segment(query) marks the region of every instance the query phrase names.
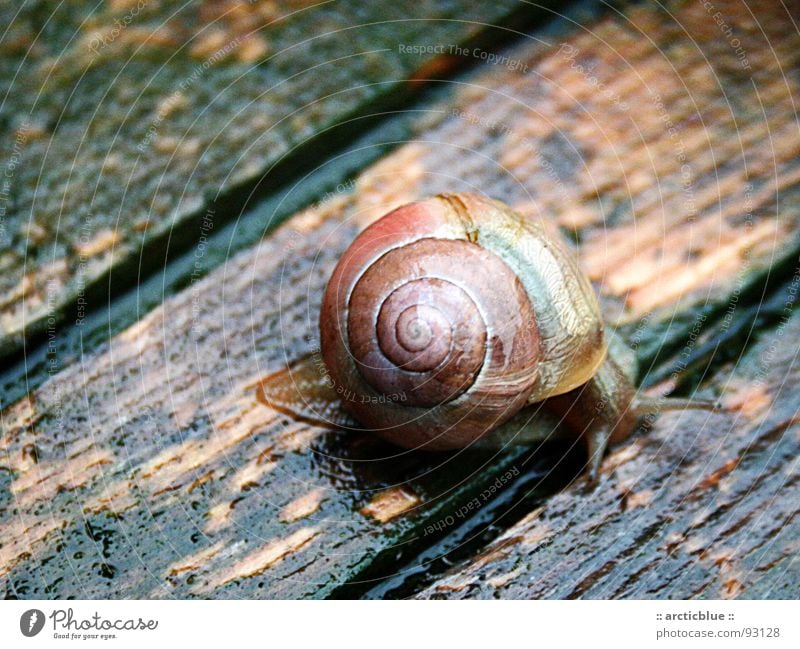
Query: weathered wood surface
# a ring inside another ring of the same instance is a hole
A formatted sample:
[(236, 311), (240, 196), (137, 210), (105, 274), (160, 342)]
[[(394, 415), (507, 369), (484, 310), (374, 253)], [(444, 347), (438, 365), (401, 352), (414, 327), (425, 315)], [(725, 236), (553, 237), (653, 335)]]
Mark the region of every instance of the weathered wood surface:
[[(315, 156), (299, 155), (312, 137), (332, 138), (337, 124), (354, 115), (399, 106), (416, 86), (408, 80), (434, 75), (446, 69), (432, 63), (439, 53), (406, 51), (405, 47), (432, 40), (456, 46), (509, 21), (519, 12), (536, 15), (536, 9), (517, 0), (503, 0), (479, 6), (462, 0), (434, 0), (415, 3), (412, 17), (397, 2), (194, 0), (190, 2), (85, 1), (57, 4), (31, 0), (0, 4), (0, 21), (7, 30), (0, 40), (0, 158), (4, 170), (0, 214), (0, 356), (19, 349), (24, 336), (40, 334), (55, 321), (107, 303), (108, 287), (100, 284), (112, 268), (123, 269), (113, 277), (115, 290), (164, 257), (163, 246), (179, 247), (198, 238), (196, 225), (210, 208), (218, 225), (238, 212), (229, 205), (223, 210), (216, 200), (235, 191), (247, 193), (259, 183), (278, 183), (277, 168), (300, 164), (324, 153), (322, 141), (315, 144)], [(445, 59), (453, 67), (475, 62), (458, 56)]]
[[(624, 333), (645, 361), (663, 344), (678, 345), (696, 330), (726, 326), (726, 308), (746, 287), (759, 285), (763, 269), (796, 253), (799, 140), (793, 105), (799, 79), (774, 71), (796, 67), (799, 43), (780, 7), (765, 11), (755, 26), (741, 5), (718, 3), (744, 43), (752, 70), (746, 71), (701, 5), (677, 3), (672, 8), (679, 22), (645, 5), (581, 28), (562, 23), (537, 33), (543, 42), (528, 42), (505, 53), (520, 66), (501, 65), (453, 84), (453, 99), (421, 116), (428, 130), (359, 176), (353, 189), (299, 215), (253, 249), (240, 254), (112, 340), (107, 349), (62, 372), (24, 400), (3, 412), (0, 583), (10, 595), (30, 597), (81, 596), (205, 596), (320, 597), (341, 594), (343, 584), (392, 573), (448, 528), (439, 522), (459, 511), (499, 477), (527, 471), (527, 452), (516, 450), (501, 456), (400, 454), (363, 436), (339, 437), (277, 415), (256, 401), (258, 379), (314, 347), (320, 292), (336, 258), (358, 230), (396, 204), (439, 191), (476, 190), (497, 196), (573, 236), (583, 265), (599, 288), (609, 320), (626, 323)], [(641, 448), (647, 440), (639, 437), (626, 448)]]
[[(422, 598), (790, 598), (798, 596), (800, 537), (800, 347), (800, 313), (787, 317), (737, 362), (724, 367), (704, 385), (702, 392), (713, 398), (721, 395), (727, 410), (717, 413), (689, 412), (662, 415), (649, 432), (619, 447), (605, 460), (599, 482), (591, 487), (580, 480), (520, 521), (467, 565), (461, 565), (421, 593)], [(784, 299), (794, 303), (800, 283), (798, 274), (792, 290)]]

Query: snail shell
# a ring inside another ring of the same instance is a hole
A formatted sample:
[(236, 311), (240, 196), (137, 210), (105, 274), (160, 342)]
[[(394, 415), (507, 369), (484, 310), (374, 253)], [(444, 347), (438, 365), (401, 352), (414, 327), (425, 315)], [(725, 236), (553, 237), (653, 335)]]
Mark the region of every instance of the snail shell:
[(438, 196), (398, 208), (373, 224), (357, 237), (338, 264), (326, 288), (320, 319), (322, 355), (332, 383), (347, 410), (366, 426), (396, 444), (407, 448), (448, 449), (464, 447), (509, 419), (523, 407), (569, 391), (587, 382), (597, 371), (606, 354), (603, 323), (594, 293), (569, 252), (537, 225), (497, 201), (471, 194), (461, 193)]

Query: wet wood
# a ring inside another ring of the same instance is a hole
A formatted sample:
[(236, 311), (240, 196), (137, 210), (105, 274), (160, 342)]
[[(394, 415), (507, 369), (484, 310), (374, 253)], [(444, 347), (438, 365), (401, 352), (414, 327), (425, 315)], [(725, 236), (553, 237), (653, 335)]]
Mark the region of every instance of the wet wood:
[[(316, 319), (323, 286), (337, 258), (359, 230), (395, 205), (440, 191), (484, 191), (569, 236), (602, 297), (604, 310), (644, 361), (663, 345), (681, 346), (702, 331), (725, 327), (726, 308), (746, 289), (761, 286), (763, 269), (797, 255), (797, 241), (800, 142), (793, 110), (799, 78), (773, 71), (797, 65), (798, 37), (778, 8), (764, 11), (755, 27), (743, 5), (720, 3), (749, 54), (747, 71), (700, 4), (674, 3), (676, 20), (646, 5), (588, 23), (588, 32), (563, 20), (504, 53), (508, 61), (452, 83), (451, 100), (425, 109), (417, 137), (358, 176), (353, 188), (299, 214), (252, 249), (240, 253), (91, 354), (3, 412), (0, 451), (0, 585), (9, 595), (29, 597), (324, 597), (364, 591), (366, 580), (392, 575), (423, 547), (452, 530), (452, 519), (483, 493), (514, 488), (500, 476), (525, 474), (531, 465), (525, 448), (502, 453), (408, 454), (385, 446), (364, 435), (337, 435), (270, 411), (256, 398), (260, 378), (316, 348)], [(662, 460), (650, 478), (642, 456), (659, 440), (658, 433), (621, 447), (606, 462), (605, 490), (569, 491), (553, 500), (586, 512), (592, 497), (626, 511), (669, 516), (669, 462)], [(734, 431), (698, 480), (710, 480), (733, 461), (738, 464), (717, 483), (729, 485), (754, 428), (748, 425)], [(686, 415), (658, 421), (686, 442), (697, 435), (692, 425), (730, 421)], [(749, 404), (778, 403), (770, 390), (743, 386)], [(489, 576), (498, 587), (517, 587), (516, 564)], [(790, 470), (789, 452), (780, 451), (774, 476)], [(558, 525), (556, 519), (532, 532), (529, 545)], [(734, 570), (735, 580), (755, 594), (759, 587)], [(602, 575), (594, 573), (582, 588), (588, 594)], [(634, 471), (618, 484), (614, 466)], [(787, 499), (774, 522), (790, 519)], [(791, 405), (776, 407), (774, 417), (785, 417)], [(555, 474), (571, 477), (554, 457)], [(607, 93), (585, 74), (588, 65)], [(566, 558), (553, 552), (549, 567)]]
[(704, 384), (702, 393), (720, 398), (726, 409), (719, 413), (662, 414), (650, 431), (617, 448), (605, 461), (599, 481), (594, 487), (580, 480), (517, 523), (475, 559), (458, 567), (422, 592), (422, 598), (658, 598), (662, 599), (791, 598), (796, 596), (800, 572), (796, 559), (800, 546), (800, 474), (797, 463), (800, 452), (800, 375), (797, 362), (800, 315), (788, 317), (737, 363), (722, 368)]
[(405, 486), (395, 487), (375, 495), (369, 503), (361, 509), (361, 513), (372, 517), (381, 523), (385, 523), (410, 510), (420, 504), (420, 500), (416, 494)]

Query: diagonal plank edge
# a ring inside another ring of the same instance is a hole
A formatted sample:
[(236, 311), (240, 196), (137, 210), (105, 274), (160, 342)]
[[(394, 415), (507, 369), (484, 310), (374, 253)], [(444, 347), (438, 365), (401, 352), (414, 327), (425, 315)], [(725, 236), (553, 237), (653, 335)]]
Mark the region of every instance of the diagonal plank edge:
[[(235, 217), (238, 197), (252, 188), (278, 182), (303, 160), (323, 155), (336, 144), (320, 136), (347, 118), (401, 104), (427, 79), (475, 62), (466, 56), (446, 56), (422, 47), (432, 42), (448, 48), (509, 35), (503, 27), (531, 19), (538, 9), (517, 0), (503, 0), (480, 7), (464, 0), (426, 0), (415, 4), (414, 18), (392, 1), (354, 2), (194, 0), (184, 3), (103, 3), (79, 1), (66, 6), (35, 0), (0, 6), (10, 32), (0, 44), (0, 154), (7, 183), (0, 198), (0, 356), (19, 350), (24, 339), (43, 335), (53, 321), (73, 316), (107, 297), (103, 280), (113, 275), (115, 288), (128, 282), (164, 254), (163, 247), (188, 247), (197, 233), (191, 228), (212, 208), (217, 223)], [(214, 202), (225, 196), (225, 212)]]

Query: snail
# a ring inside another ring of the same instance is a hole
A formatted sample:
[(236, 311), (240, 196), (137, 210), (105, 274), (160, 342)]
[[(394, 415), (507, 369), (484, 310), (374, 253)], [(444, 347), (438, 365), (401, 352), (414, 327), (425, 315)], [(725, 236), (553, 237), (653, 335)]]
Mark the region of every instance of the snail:
[(396, 208), (363, 231), (344, 253), (326, 286), (320, 316), (320, 351), (261, 381), (258, 398), (272, 407), (322, 425), (354, 426), (351, 416), (364, 427), (399, 447), (432, 450), (458, 449), (489, 440), (502, 445), (509, 439), (531, 443), (559, 433), (584, 442), (588, 451), (590, 477), (596, 476), (606, 447), (631, 435), (643, 415), (667, 408), (714, 407), (710, 403), (680, 399), (659, 400), (639, 395), (635, 387), (635, 355), (604, 322), (594, 290), (567, 248), (545, 230), (500, 202), (471, 193), (443, 194)]

